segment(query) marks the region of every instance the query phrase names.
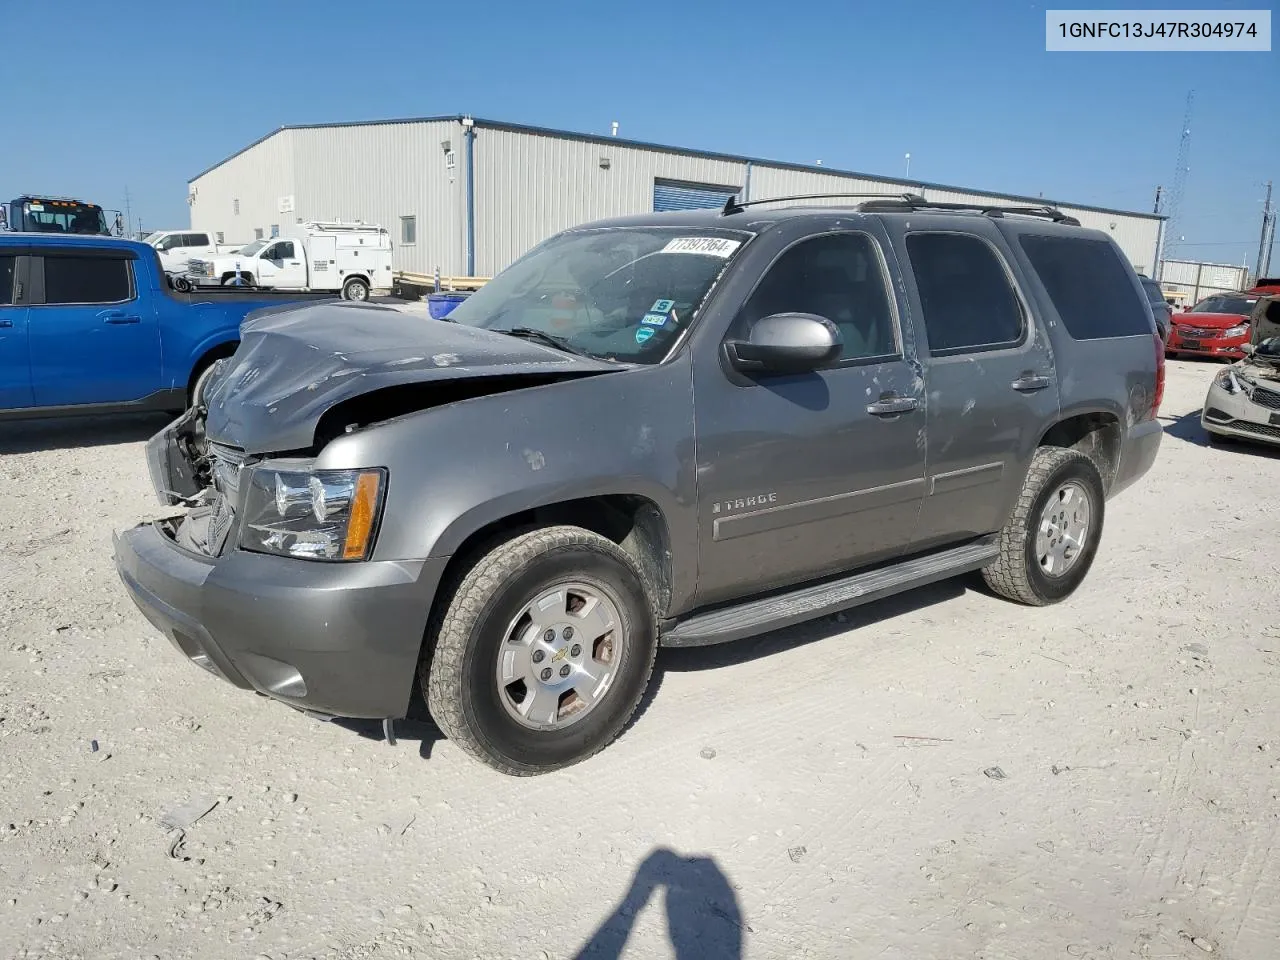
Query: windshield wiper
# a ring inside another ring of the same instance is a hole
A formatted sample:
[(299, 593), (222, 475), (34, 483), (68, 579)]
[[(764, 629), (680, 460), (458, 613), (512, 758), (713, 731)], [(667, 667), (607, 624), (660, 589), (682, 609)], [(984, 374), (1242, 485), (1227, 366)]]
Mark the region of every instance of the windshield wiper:
[(592, 355), (571, 345), (567, 338), (556, 336), (533, 328), (521, 326), (509, 329), (499, 329), (494, 331), (516, 337), (532, 341), (581, 357), (594, 358)]

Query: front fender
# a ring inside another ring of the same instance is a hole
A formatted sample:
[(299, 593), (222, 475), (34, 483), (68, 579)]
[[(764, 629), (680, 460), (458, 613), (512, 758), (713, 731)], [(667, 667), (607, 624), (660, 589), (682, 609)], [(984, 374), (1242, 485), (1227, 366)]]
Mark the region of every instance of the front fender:
[(321, 452), (317, 466), (324, 468), (382, 466), (388, 469), (388, 490), (374, 559), (421, 559), (451, 556), (469, 536), (490, 524), (525, 511), (577, 499), (618, 494), (641, 496), (653, 502), (664, 516), (671, 544), (673, 601), (694, 588), (697, 568), (696, 481), (689, 362), (676, 362), (504, 392), (421, 411), (338, 437)]

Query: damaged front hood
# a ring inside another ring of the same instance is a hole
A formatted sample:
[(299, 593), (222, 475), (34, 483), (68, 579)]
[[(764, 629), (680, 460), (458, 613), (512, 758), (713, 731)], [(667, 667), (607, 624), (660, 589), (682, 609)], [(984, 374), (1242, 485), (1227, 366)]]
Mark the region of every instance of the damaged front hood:
[(450, 379), (528, 376), (540, 383), (557, 374), (569, 377), (620, 370), (618, 364), (573, 355), (504, 334), (416, 316), (392, 307), (338, 301), (276, 308), (254, 314), (242, 325), (240, 347), (211, 385), (205, 398), (207, 405), (206, 435), (213, 440), (254, 454), (309, 449), (321, 416), (337, 404), (382, 388)]

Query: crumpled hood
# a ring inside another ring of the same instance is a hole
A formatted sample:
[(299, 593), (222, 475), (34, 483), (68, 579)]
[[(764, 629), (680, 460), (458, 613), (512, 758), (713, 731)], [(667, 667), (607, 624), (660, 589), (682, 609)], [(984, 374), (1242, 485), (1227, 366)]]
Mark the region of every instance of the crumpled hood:
[(316, 424), (324, 413), (338, 403), (386, 387), (437, 380), (496, 376), (564, 374), (570, 376), (623, 369), (614, 363), (576, 356), (507, 335), (414, 315), (388, 306), (337, 301), (306, 305), (294, 304), (260, 310), (250, 315), (241, 326), (241, 343), (234, 357), (208, 387), (206, 436), (254, 454), (306, 449), (314, 442)]

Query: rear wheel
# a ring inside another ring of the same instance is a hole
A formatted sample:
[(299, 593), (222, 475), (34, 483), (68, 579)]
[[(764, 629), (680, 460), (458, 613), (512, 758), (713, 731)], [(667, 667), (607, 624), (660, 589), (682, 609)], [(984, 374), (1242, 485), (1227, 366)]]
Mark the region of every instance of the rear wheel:
[(1073, 448), (1042, 447), (1035, 452), (1016, 505), (999, 536), (1000, 558), (983, 570), (983, 578), (993, 591), (1010, 599), (1036, 607), (1055, 603), (1071, 595), (1088, 574), (1100, 540), (1105, 512), (1105, 492), (1099, 471), (1091, 459)]
[(579, 527), (557, 526), (526, 533), (494, 548), (469, 569), (430, 628), (419, 679), (432, 716), (448, 737), (477, 759), (509, 775), (534, 775), (583, 761), (612, 742), (635, 711), (649, 679), (656, 650), (656, 625), (637, 564), (609, 540)]
[(342, 294), (343, 298), (347, 300), (358, 301), (364, 301), (368, 299), (369, 293), (369, 285), (363, 278), (350, 278), (344, 283)]
[(235, 274), (230, 274), (224, 277), (222, 281), (222, 286), (252, 286), (254, 282), (253, 274), (248, 273), (241, 273), (238, 279)]

